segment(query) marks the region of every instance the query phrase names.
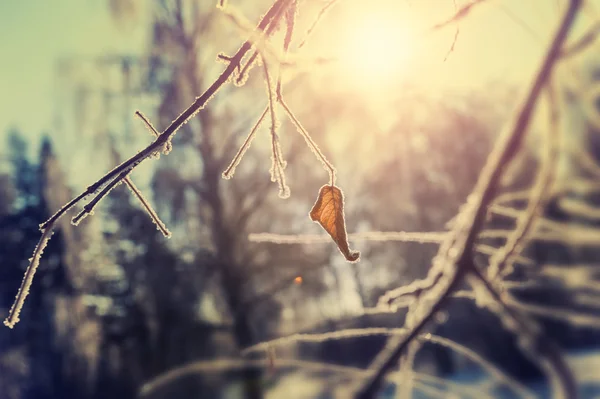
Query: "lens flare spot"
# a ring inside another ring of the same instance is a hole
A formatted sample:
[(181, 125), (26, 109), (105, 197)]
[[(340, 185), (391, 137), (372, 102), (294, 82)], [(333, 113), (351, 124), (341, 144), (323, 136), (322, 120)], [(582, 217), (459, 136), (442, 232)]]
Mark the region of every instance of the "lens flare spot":
[(362, 82), (369, 85), (381, 84), (394, 79), (403, 74), (409, 66), (415, 51), (414, 46), (416, 36), (410, 24), (399, 21), (392, 16), (380, 13), (372, 13), (357, 19), (348, 30), (347, 40), (340, 49), (340, 60), (343, 64), (350, 80), (357, 82)]

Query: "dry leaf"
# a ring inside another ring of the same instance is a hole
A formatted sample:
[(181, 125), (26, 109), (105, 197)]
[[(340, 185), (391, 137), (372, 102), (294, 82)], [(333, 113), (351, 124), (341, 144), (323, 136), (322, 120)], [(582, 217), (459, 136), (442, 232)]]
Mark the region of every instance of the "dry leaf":
[(317, 201), (310, 212), (310, 216), (312, 220), (319, 223), (330, 235), (336, 243), (339, 249), (347, 260), (351, 262), (358, 261), (360, 254), (358, 251), (351, 251), (347, 239), (345, 224), (343, 207), (344, 203), (342, 191), (338, 187), (330, 185), (325, 185), (320, 189)]

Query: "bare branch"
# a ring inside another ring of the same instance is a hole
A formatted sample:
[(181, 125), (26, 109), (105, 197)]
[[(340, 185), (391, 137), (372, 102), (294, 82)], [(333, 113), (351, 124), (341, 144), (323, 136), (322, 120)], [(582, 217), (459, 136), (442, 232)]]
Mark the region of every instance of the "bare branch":
[[(295, 334), (259, 343), (243, 350), (241, 354), (248, 354), (266, 351), (271, 347), (278, 347), (307, 342), (312, 343), (320, 343), (335, 340), (341, 340), (372, 336), (387, 336), (402, 335), (407, 332), (407, 328), (381, 328), (375, 327), (373, 328), (347, 329), (323, 333), (303, 333)], [(531, 391), (520, 383), (506, 374), (492, 363), (481, 356), (472, 350), (447, 338), (431, 334), (423, 334), (418, 337), (419, 341), (426, 342), (430, 342), (450, 349), (458, 353), (471, 360), (482, 367), (485, 371), (520, 395), (527, 398), (533, 398), (535, 397)]]
[(568, 58), (577, 55), (589, 47), (597, 38), (600, 33), (600, 21), (598, 21), (580, 38), (573, 43), (570, 44), (561, 50), (561, 54), (560, 54), (562, 58)]
[[(440, 243), (448, 233), (442, 232), (383, 232), (374, 231), (374, 232), (353, 233), (348, 235), (348, 240), (383, 241), (381, 242), (394, 241), (405, 242), (428, 243)], [(283, 235), (284, 234), (261, 233), (254, 233), (247, 235), (250, 242), (269, 242), (279, 244), (308, 244), (324, 242), (330, 242), (330, 236), (319, 234)]]
[[(529, 354), (531, 359), (541, 364), (542, 368), (550, 377), (550, 384), (557, 388), (552, 392), (561, 392), (556, 396), (567, 398), (576, 398), (578, 395), (577, 383), (565, 360), (559, 348), (549, 339), (544, 334), (537, 332), (537, 326), (531, 322), (526, 320), (517, 312), (507, 305), (506, 300), (512, 297), (506, 292), (499, 294), (490, 282), (473, 266), (472, 271), (477, 280), (494, 300), (496, 306), (501, 306), (500, 313), (503, 321), (506, 326), (515, 326), (515, 330), (525, 337), (520, 339), (521, 347)], [(494, 308), (494, 313), (497, 313)]]
[(332, 6), (336, 4), (338, 0), (331, 0), (327, 3), (326, 3), (317, 15), (315, 19), (310, 27), (307, 31), (303, 39), (299, 45), (298, 44), (298, 49), (302, 48), (310, 37), (312, 33), (322, 18)]
[[(452, 43), (443, 60), (444, 63), (448, 58), (449, 58), (450, 54), (454, 51), (460, 31), (460, 30), (458, 23), (455, 29), (455, 32)], [(455, 10), (458, 8), (456, 0), (453, 0), (453, 2)]]
[(227, 169), (223, 172), (222, 177), (226, 179), (232, 178), (234, 174), (237, 167), (241, 161), (243, 157), (246, 152), (250, 147), (251, 143), (255, 136), (258, 129), (262, 123), (269, 109), (268, 105), (264, 110), (259, 118), (250, 131), (250, 132), (234, 157)]
[(288, 198), (290, 195), (290, 190), (286, 182), (285, 174), (284, 170), (288, 164), (283, 160), (283, 156), (278, 134), (277, 132), (278, 124), (275, 111), (275, 105), (276, 95), (273, 89), (271, 79), (267, 65), (267, 61), (263, 58), (263, 68), (264, 70), (269, 102), (269, 108), (271, 120), (271, 126), (270, 130), (271, 134), (271, 155), (272, 163), (270, 171), (271, 175), (271, 180), (278, 183), (279, 187), (279, 198)]
[[(519, 110), (515, 119), (499, 139), (488, 159), (464, 210), (456, 221), (454, 229), (440, 248), (431, 273), (446, 273), (445, 286), (436, 290), (436, 296), (425, 315), (398, 345), (373, 377), (356, 396), (357, 399), (374, 399), (384, 378), (397, 364), (398, 360), (409, 344), (420, 332), (439, 309), (447, 298), (473, 266), (470, 257), (478, 234), (485, 219), (488, 205), (492, 202), (494, 194), (506, 167), (519, 150), (526, 132), (539, 95), (549, 79), (553, 68), (581, 5), (582, 0), (571, 0), (562, 18), (561, 22), (523, 103)], [(471, 2), (471, 6), (482, 1)]]
[(452, 24), (456, 23), (466, 17), (472, 10), (476, 6), (486, 1), (487, 0), (473, 0), (472, 2), (462, 7), (450, 18), (431, 27), (429, 31), (436, 31), (444, 28)]
[(33, 256), (30, 260), (20, 287), (16, 296), (16, 298), (11, 308), (7, 317), (4, 321), (4, 325), (12, 329), (19, 320), (19, 316), (26, 298), (29, 293), (33, 279), (38, 267), (42, 255), (53, 233), (54, 225), (52, 224), (42, 230), (42, 234), (34, 250)]
[(95, 195), (93, 199), (84, 206), (82, 210), (74, 217), (72, 219), (71, 223), (76, 226), (86, 217), (94, 214), (94, 209), (103, 198), (113, 189), (118, 185), (122, 183), (124, 179), (128, 177), (132, 170), (130, 169), (125, 169), (115, 178), (106, 185), (104, 186), (102, 190)]
[[(269, 359), (259, 359), (255, 360), (243, 359), (234, 359), (222, 358), (213, 360), (192, 362), (173, 369), (156, 377), (149, 381), (143, 384), (139, 393), (140, 397), (147, 397), (157, 390), (169, 384), (174, 383), (179, 379), (189, 375), (211, 373), (218, 373), (227, 371), (254, 368), (266, 368), (270, 367)], [(352, 367), (326, 363), (321, 363), (295, 359), (277, 358), (277, 368), (288, 368), (306, 370), (323, 373), (335, 373), (344, 375), (353, 380), (361, 381), (372, 374), (370, 371)], [(419, 389), (423, 386), (425, 382), (441, 386), (444, 392), (455, 390), (462, 394), (469, 390), (459, 385), (442, 379), (427, 375), (418, 373), (411, 373)]]
[(329, 173), (330, 180), (330, 184), (332, 187), (335, 183), (335, 177), (336, 171), (332, 164), (330, 163), (321, 151), (317, 144), (313, 140), (310, 135), (295, 116), (291, 110), (281, 97), (280, 102), (289, 118), (297, 128), (298, 132), (302, 135), (310, 149), (312, 150), (316, 157), (320, 160), (324, 167)]
[[(198, 113), (223, 85), (229, 81), (244, 56), (252, 48), (252, 43), (248, 40), (241, 46), (225, 69), (215, 81), (184, 111), (148, 146), (110, 171), (90, 186), (83, 192), (70, 201), (40, 226), (42, 236), (37, 246), (14, 304), (5, 324), (12, 327), (18, 320), (18, 315), (21, 308), (38, 265), (41, 254), (46, 245), (54, 225), (64, 214), (80, 201), (89, 195), (94, 194), (101, 190), (72, 221), (76, 223), (92, 212), (96, 204), (113, 188), (125, 179), (135, 167), (145, 160), (153, 157), (165, 149), (178, 129)], [(279, 19), (287, 6), (289, 6), (290, 0), (275, 0), (258, 25), (257, 30), (262, 31), (268, 26), (276, 26)], [(154, 131), (148, 121), (147, 126)]]
[(165, 225), (160, 219), (148, 201), (146, 200), (141, 192), (135, 185), (128, 175), (124, 180), (125, 183), (132, 192), (141, 203), (146, 211), (149, 215), (159, 231), (162, 233), (165, 238), (170, 238), (172, 234)]
[(556, 93), (551, 82), (547, 85), (550, 107), (549, 124), (543, 139), (544, 151), (542, 155), (540, 169), (536, 176), (536, 180), (531, 190), (528, 205), (524, 212), (516, 221), (516, 227), (507, 238), (504, 246), (491, 257), (488, 273), (488, 277), (493, 280), (499, 275), (510, 273), (515, 257), (519, 256), (527, 241), (529, 235), (534, 231), (536, 223), (548, 199), (555, 176), (560, 147), (559, 138), (559, 127), (560, 121)]
[[(141, 119), (144, 123), (147, 128), (154, 137), (157, 138), (160, 134), (154, 127), (149, 120), (141, 111), (137, 110), (136, 109), (135, 114), (135, 115)], [(172, 145), (171, 141), (167, 141), (163, 150), (163, 154), (167, 155), (168, 154), (169, 154), (172, 149)]]

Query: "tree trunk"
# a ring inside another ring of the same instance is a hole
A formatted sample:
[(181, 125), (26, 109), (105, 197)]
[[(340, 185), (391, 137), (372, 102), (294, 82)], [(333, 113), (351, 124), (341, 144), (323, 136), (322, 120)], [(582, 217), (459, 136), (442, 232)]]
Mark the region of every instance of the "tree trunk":
[[(233, 318), (233, 332), (237, 347), (241, 350), (253, 344), (253, 334), (248, 316), (243, 305), (242, 290), (243, 276), (239, 274), (243, 268), (237, 266), (234, 254), (235, 248), (235, 233), (231, 233), (226, 226), (224, 210), (219, 188), (220, 176), (215, 166), (217, 162), (206, 160), (205, 177), (210, 194), (207, 199), (212, 208), (213, 214), (212, 228), (217, 258), (220, 265), (223, 289), (229, 309)], [(261, 385), (262, 370), (255, 368), (245, 368), (242, 373), (244, 398), (249, 399), (263, 399), (263, 394)]]

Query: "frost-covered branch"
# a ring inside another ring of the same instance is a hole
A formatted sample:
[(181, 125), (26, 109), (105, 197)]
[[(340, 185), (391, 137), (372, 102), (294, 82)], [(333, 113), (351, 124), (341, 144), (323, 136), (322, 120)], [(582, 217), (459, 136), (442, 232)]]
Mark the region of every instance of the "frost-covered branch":
[[(392, 336), (396, 335), (401, 336), (407, 332), (407, 328), (376, 328), (347, 329), (323, 333), (313, 333), (295, 334), (259, 343), (243, 350), (242, 354), (258, 353), (266, 351), (270, 348), (276, 348), (301, 343), (320, 343), (333, 340), (337, 341), (341, 340), (372, 336)], [(526, 398), (531, 398), (535, 396), (523, 385), (509, 376), (493, 364), (472, 350), (447, 338), (431, 334), (422, 334), (418, 336), (418, 340), (424, 342), (428, 342), (451, 349), (482, 367), (487, 372), (499, 381)]]
[[(92, 213), (95, 206), (114, 187), (126, 179), (134, 168), (144, 161), (154, 157), (170, 147), (171, 140), (180, 127), (186, 123), (204, 107), (224, 84), (226, 84), (235, 73), (246, 53), (252, 48), (253, 44), (249, 39), (242, 44), (234, 56), (230, 57), (229, 62), (225, 69), (208, 88), (159, 135), (155, 139), (151, 144), (119, 165), (92, 184), (83, 192), (70, 201), (46, 221), (40, 225), (42, 236), (31, 259), (15, 301), (4, 324), (12, 328), (19, 319), (19, 314), (27, 295), (38, 265), (41, 254), (48, 241), (57, 221), (74, 206), (90, 195), (96, 195), (72, 221), (77, 224), (84, 216)], [(257, 31), (264, 31), (269, 27), (274, 28), (291, 0), (276, 0), (262, 18), (257, 27)], [(152, 130), (154, 130), (148, 122), (147, 126)]]
[(547, 86), (549, 101), (549, 123), (542, 141), (544, 147), (540, 162), (540, 166), (528, 199), (528, 206), (516, 221), (516, 226), (507, 238), (505, 244), (489, 259), (488, 278), (495, 279), (498, 275), (510, 273), (515, 259), (522, 251), (527, 241), (528, 237), (533, 231), (536, 223), (549, 197), (554, 179), (558, 161), (560, 143), (559, 132), (560, 123), (558, 105), (555, 90), (551, 82)]
[[(397, 365), (398, 361), (412, 340), (416, 337), (442, 306), (445, 301), (467, 274), (476, 270), (471, 258), (477, 236), (481, 229), (487, 213), (487, 207), (491, 204), (505, 169), (520, 149), (540, 94), (550, 79), (553, 67), (559, 56), (577, 14), (582, 4), (582, 0), (571, 0), (564, 14), (541, 65), (523, 102), (515, 116), (495, 145), (462, 212), (459, 214), (451, 233), (441, 245), (430, 273), (444, 275), (436, 286), (431, 288), (430, 294), (419, 309), (419, 320), (406, 336), (387, 357), (375, 374), (356, 396), (357, 399), (371, 399), (375, 398), (385, 377)], [(564, 381), (563, 391), (570, 392), (568, 381)]]

